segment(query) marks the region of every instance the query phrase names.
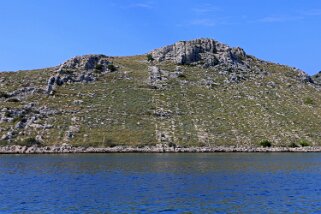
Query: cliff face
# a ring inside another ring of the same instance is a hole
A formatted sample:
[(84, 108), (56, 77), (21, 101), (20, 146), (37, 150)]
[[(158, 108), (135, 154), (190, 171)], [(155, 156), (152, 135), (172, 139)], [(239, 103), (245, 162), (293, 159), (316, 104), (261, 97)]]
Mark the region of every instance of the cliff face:
[(321, 134), (319, 128), (321, 121), (321, 95), (317, 76), (311, 78), (302, 71), (288, 67), (263, 61), (248, 55), (240, 48), (233, 48), (211, 39), (199, 39), (190, 41), (183, 41), (149, 52), (154, 60), (148, 61), (146, 55), (127, 57), (110, 57), (103, 55), (88, 55), (75, 57), (54, 68), (8, 73), (0, 73), (0, 145), (7, 145), (49, 145), (66, 143), (76, 146), (112, 147), (119, 145), (140, 146), (149, 145), (173, 147), (208, 146), (258, 146), (262, 140), (269, 140), (275, 146), (293, 146), (305, 142), (310, 145), (321, 145)]

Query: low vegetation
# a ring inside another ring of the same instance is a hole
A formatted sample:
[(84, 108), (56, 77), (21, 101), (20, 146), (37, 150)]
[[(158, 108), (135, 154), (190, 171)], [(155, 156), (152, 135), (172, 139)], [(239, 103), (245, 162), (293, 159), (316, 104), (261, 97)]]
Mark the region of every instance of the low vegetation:
[(9, 95), (5, 92), (0, 91), (0, 98), (9, 98)]
[(114, 72), (118, 69), (112, 64), (109, 64), (107, 67), (109, 71)]
[(21, 139), (23, 140), (17, 142), (18, 145), (30, 147), (35, 145), (40, 146), (41, 144), (42, 143), (38, 141), (33, 137), (27, 137), (29, 138)]
[(299, 147), (296, 143), (292, 142), (289, 146), (291, 148), (295, 148)]
[(11, 102), (16, 103), (22, 101), (20, 99), (16, 98), (9, 98), (5, 101), (7, 102)]
[(104, 141), (102, 145), (104, 147), (112, 147), (110, 148), (117, 146), (117, 143), (113, 142), (113, 140), (111, 139), (108, 139), (104, 140)]
[(271, 147), (272, 145), (272, 143), (271, 142), (267, 140), (264, 140), (260, 142), (260, 146), (267, 148), (265, 147)]
[(100, 64), (96, 64), (95, 68), (94, 72), (95, 70), (95, 73), (101, 73), (103, 70), (104, 66)]
[(310, 143), (309, 142), (305, 140), (301, 140), (299, 143), (300, 146), (302, 147), (306, 147), (310, 146)]
[(306, 97), (304, 100), (304, 104), (309, 105), (313, 105), (314, 104), (314, 100), (310, 97)]
[(147, 54), (147, 61), (149, 62), (153, 62), (155, 60), (151, 54)]

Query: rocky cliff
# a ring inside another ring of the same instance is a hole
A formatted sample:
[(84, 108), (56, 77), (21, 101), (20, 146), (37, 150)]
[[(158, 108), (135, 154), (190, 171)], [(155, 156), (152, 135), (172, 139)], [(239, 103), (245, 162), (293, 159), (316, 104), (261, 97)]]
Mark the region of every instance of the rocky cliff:
[(171, 45), (151, 51), (148, 55), (128, 57), (110, 57), (103, 55), (88, 55), (75, 57), (58, 66), (51, 68), (0, 74), (0, 144), (9, 146), (16, 145), (26, 146), (35, 145), (48, 146), (66, 144), (73, 146), (96, 147), (135, 146), (139, 147), (150, 146), (176, 148), (228, 146), (259, 147), (261, 142), (270, 142), (272, 146), (291, 147), (306, 145), (317, 146), (321, 144), (321, 134), (319, 128), (321, 121), (321, 100), (319, 75), (312, 77), (297, 69), (264, 61), (247, 54), (240, 48), (233, 48), (212, 39), (197, 39), (190, 41), (181, 41)]

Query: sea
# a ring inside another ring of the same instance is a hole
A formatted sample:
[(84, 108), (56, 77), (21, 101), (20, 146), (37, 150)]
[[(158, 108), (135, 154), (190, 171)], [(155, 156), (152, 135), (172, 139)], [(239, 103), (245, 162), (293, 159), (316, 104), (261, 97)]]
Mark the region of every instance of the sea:
[(227, 153), (151, 154), (113, 154), (77, 154), (43, 155), (0, 155), (0, 213), (321, 213), (321, 153)]

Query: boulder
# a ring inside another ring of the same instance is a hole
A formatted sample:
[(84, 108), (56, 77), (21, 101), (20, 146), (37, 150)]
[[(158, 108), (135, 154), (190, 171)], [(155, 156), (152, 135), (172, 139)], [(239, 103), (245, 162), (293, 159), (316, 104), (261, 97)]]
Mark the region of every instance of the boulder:
[(47, 86), (46, 88), (46, 92), (48, 95), (52, 95), (53, 94), (56, 82), (56, 76), (51, 76), (48, 80)]
[(78, 105), (84, 104), (82, 103), (85, 101), (81, 100), (75, 100), (74, 99), (73, 104)]
[(169, 110), (165, 110), (161, 108), (154, 111), (154, 116), (162, 118), (168, 118), (172, 117), (173, 114), (172, 111)]
[(41, 135), (37, 135), (35, 138), (35, 140), (41, 144), (45, 143), (42, 136)]
[(78, 125), (74, 125), (76, 126), (69, 126), (69, 130), (66, 131), (65, 134), (64, 140), (67, 141), (72, 140), (70, 139), (74, 138), (75, 134), (79, 132), (80, 130), (80, 126)]

